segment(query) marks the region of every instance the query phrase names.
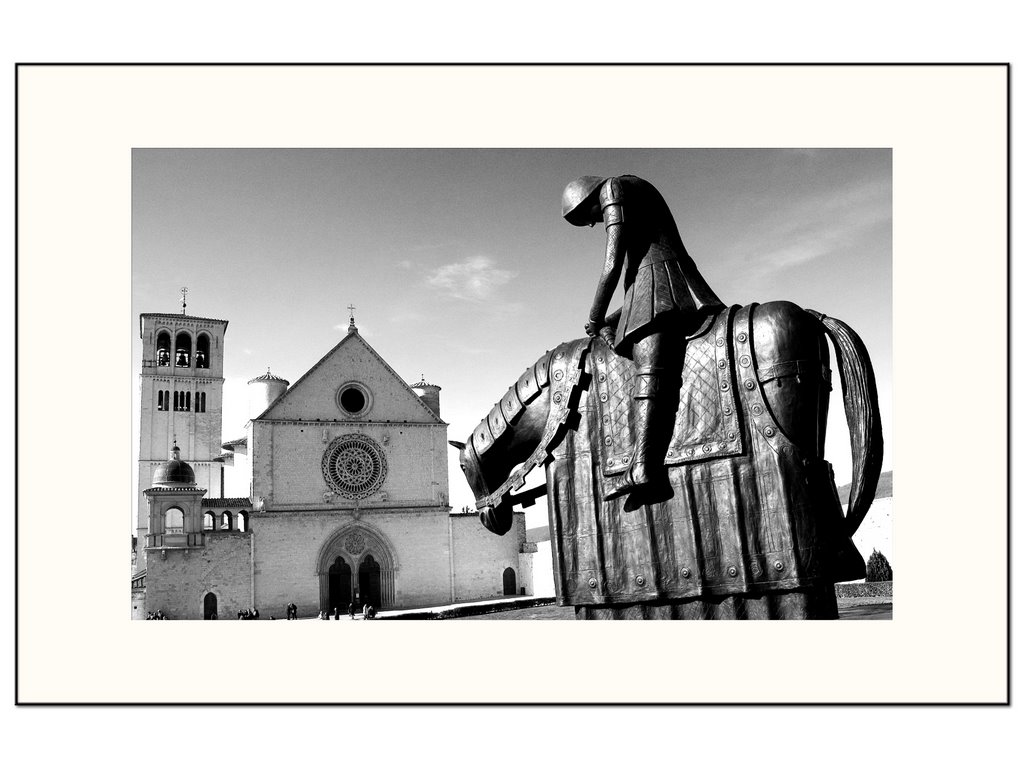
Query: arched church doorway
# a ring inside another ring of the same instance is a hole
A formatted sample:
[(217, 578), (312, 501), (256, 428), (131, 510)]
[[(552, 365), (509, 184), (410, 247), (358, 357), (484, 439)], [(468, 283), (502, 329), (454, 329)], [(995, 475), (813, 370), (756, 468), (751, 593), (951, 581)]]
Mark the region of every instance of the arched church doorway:
[(203, 605), (203, 616), (204, 620), (211, 620), (216, 616), (217, 610), (217, 596), (211, 592), (206, 594)]
[(379, 608), (382, 604), (381, 595), (381, 570), (380, 565), (371, 554), (367, 554), (360, 564), (358, 577), (359, 581), (359, 594), (362, 604), (369, 604)]
[(516, 595), (516, 575), (514, 569), (508, 566), (503, 573), (503, 595)]
[(352, 571), (350, 565), (339, 555), (330, 567), (328, 573), (328, 611), (333, 614), (336, 607), (341, 614), (347, 612), (348, 606), (352, 599)]

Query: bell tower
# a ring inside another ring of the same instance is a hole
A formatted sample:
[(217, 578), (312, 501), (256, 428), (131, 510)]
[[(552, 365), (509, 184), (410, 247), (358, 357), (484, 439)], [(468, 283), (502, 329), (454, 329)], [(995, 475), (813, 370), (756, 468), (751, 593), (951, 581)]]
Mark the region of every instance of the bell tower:
[(143, 347), (140, 381), (140, 445), (138, 461), (137, 534), (139, 543), (146, 541), (148, 525), (147, 503), (143, 492), (152, 486), (153, 474), (164, 462), (176, 444), (180, 451), (180, 458), (193, 468), (197, 485), (207, 489), (212, 497), (223, 496), (222, 423), (222, 407), (224, 340), (228, 321), (185, 315), (184, 288), (181, 314), (144, 313), (140, 315), (140, 335)]

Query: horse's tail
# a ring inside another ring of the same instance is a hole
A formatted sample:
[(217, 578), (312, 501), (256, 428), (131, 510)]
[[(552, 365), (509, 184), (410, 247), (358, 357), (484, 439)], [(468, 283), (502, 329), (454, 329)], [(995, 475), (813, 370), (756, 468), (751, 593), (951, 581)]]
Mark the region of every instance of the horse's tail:
[(836, 351), (848, 426), (850, 433), (853, 464), (853, 475), (846, 517), (847, 533), (852, 536), (861, 524), (874, 498), (881, 470), (883, 442), (875, 376), (865, 345), (856, 333), (842, 321), (811, 311), (821, 322)]

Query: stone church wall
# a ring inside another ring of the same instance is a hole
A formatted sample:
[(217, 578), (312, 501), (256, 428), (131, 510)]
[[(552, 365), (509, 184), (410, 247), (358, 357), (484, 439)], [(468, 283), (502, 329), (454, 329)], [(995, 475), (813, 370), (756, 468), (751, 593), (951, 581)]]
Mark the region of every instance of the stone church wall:
[(497, 536), (483, 527), (477, 515), (454, 515), (450, 517), (453, 532), (456, 602), (503, 597), (503, 571), (509, 566), (516, 572), (516, 593), (524, 586), (528, 595), (533, 593), (532, 579), (527, 579), (520, 564), (520, 550), (525, 538), (525, 516), (521, 511), (514, 515), (513, 527), (504, 536)]
[(410, 505), (446, 505), (448, 498), (448, 481), (446, 427), (439, 425), (293, 422), (257, 422), (255, 429), (255, 450), (253, 458), (254, 494), (266, 498), (270, 508), (309, 508), (317, 505), (327, 508), (347, 503), (339, 496), (325, 502), (323, 496), (328, 487), (322, 472), (322, 459), (332, 441), (345, 434), (360, 433), (371, 438), (382, 448), (389, 470), (380, 489), (359, 503), (361, 507), (383, 502)]
[(162, 556), (160, 550), (149, 550), (147, 560), (146, 599), (145, 613), (161, 610), (172, 619), (203, 619), (203, 600), (208, 591), (217, 595), (218, 619), (235, 618), (239, 610), (253, 607), (250, 603), (250, 535), (246, 533), (220, 531), (206, 534), (206, 545), (200, 548), (167, 550), (166, 558)]
[[(316, 616), (320, 609), (319, 558), (322, 546), (339, 532), (355, 522), (352, 514), (345, 512), (272, 512), (252, 515), (251, 522), (256, 541), (256, 598), (262, 616), (283, 618), (285, 604), (296, 603), (300, 617)], [(363, 513), (357, 523), (375, 531), (390, 544), (397, 566), (395, 577), (395, 603), (391, 608), (406, 608), (449, 603), (451, 593), (447, 518), (448, 508), (421, 510), (392, 510)], [(348, 559), (355, 579), (361, 554)]]

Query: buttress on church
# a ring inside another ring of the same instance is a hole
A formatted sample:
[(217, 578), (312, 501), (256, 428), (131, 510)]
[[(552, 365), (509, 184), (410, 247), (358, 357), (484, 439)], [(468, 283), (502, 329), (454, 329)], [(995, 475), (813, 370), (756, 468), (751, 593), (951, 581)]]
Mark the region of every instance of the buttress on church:
[(292, 385), (269, 371), (248, 381), (249, 417), (243, 435), (225, 442), (222, 433), (223, 364), (228, 321), (187, 315), (145, 313), (140, 316), (142, 352), (137, 538), (133, 547), (132, 618), (141, 619), (158, 610), (171, 619), (229, 618), (246, 609), (258, 608), (262, 618), (285, 618), (286, 606), (295, 603), (302, 618), (369, 603), (382, 610), (422, 607), (533, 593), (532, 553), (536, 546), (526, 543), (525, 516), (517, 512), (512, 530), (501, 538), (484, 529), (475, 513), (454, 512), (449, 504), (447, 424), (441, 418), (440, 387), (424, 380), (409, 386), (361, 336), (352, 318), (344, 338)]

